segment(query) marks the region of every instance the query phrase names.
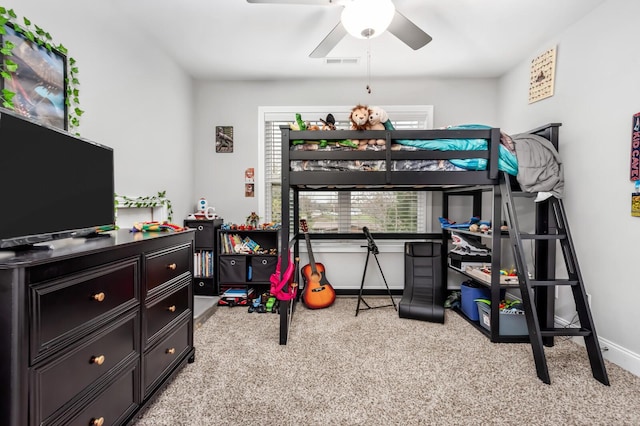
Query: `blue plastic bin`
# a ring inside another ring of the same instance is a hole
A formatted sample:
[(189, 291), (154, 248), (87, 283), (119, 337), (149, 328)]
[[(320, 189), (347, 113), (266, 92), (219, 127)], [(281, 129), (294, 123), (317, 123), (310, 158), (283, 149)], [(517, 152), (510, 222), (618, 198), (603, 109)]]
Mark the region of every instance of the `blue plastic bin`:
[(469, 285), (469, 283), (461, 283), (461, 310), (468, 318), (474, 321), (479, 321), (479, 314), (477, 305), (474, 299), (490, 299), (490, 289), (486, 287), (474, 287)]

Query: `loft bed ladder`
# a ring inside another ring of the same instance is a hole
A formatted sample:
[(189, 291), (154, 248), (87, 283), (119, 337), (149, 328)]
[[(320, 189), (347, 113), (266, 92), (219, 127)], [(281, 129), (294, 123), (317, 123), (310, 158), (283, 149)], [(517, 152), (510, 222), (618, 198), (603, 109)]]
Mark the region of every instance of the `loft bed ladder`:
[[(570, 233), (567, 218), (562, 200), (555, 197), (536, 203), (536, 223), (534, 233), (521, 232), (516, 212), (515, 198), (523, 197), (534, 198), (537, 193), (529, 193), (516, 190), (518, 184), (513, 184), (510, 176), (505, 172), (500, 186), (503, 197), (505, 219), (507, 223), (516, 266), (534, 360), (538, 377), (545, 383), (550, 384), (550, 378), (543, 345), (552, 346), (554, 336), (584, 337), (585, 345), (590, 363), (593, 377), (605, 385), (610, 385), (596, 332), (574, 246)], [(570, 286), (575, 303), (580, 327), (561, 327), (545, 326), (554, 322), (552, 318), (538, 318), (549, 313), (537, 308), (544, 303), (544, 297), (554, 297), (555, 287), (559, 285)], [(556, 242), (560, 243), (569, 279), (556, 279), (554, 268), (548, 267), (555, 264), (555, 250)], [(535, 244), (535, 271), (530, 271), (526, 260), (523, 240), (533, 240)]]

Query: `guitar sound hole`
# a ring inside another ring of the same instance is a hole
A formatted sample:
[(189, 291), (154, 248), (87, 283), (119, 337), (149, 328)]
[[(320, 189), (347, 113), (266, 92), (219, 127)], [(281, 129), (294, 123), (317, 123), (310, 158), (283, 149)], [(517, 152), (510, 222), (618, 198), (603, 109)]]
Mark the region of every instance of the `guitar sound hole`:
[(325, 290), (325, 287), (323, 286), (321, 287), (319, 287), (311, 289), (311, 292), (317, 292)]

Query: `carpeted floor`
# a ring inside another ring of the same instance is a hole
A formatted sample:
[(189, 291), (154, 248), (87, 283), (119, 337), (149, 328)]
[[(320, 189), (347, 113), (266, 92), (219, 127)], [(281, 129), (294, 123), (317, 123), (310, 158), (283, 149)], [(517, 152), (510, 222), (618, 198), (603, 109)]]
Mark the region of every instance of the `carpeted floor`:
[[(592, 378), (585, 348), (565, 339), (546, 351), (552, 385), (546, 385), (537, 378), (529, 344), (494, 344), (455, 313), (447, 311), (445, 325), (399, 318), (392, 307), (362, 311), (355, 317), (357, 298), (339, 297), (331, 308), (310, 311), (299, 303), (287, 345), (279, 345), (279, 315), (248, 313), (244, 307), (221, 307), (195, 332), (196, 362), (188, 364), (138, 420), (135, 426), (186, 425), (237, 425), (260, 424), (285, 425), (517, 425), (640, 425), (640, 378), (608, 362), (607, 367), (611, 386), (605, 386)], [(388, 304), (388, 298), (366, 298), (369, 304)]]

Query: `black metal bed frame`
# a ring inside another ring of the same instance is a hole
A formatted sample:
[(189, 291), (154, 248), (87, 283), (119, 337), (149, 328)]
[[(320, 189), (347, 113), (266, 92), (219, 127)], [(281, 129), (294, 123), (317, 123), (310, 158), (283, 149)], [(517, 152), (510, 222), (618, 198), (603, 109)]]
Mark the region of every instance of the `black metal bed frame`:
[[(367, 131), (340, 130), (328, 131), (293, 131), (287, 126), (281, 126), (282, 138), (281, 180), (282, 212), (282, 227), (280, 237), (280, 253), (285, 253), (292, 246), (294, 258), (299, 256), (298, 244), (301, 234), (290, 229), (291, 224), (299, 224), (299, 191), (305, 191), (455, 191), (469, 191), (474, 187), (499, 187), (501, 174), (498, 169), (500, 129), (496, 128), (477, 130), (389, 130)], [(487, 139), (487, 150), (447, 151), (396, 151), (391, 149), (393, 141), (399, 139), (429, 140), (434, 139)], [(392, 162), (398, 160), (414, 160), (463, 159), (482, 158), (487, 160), (487, 169), (480, 171), (392, 171)], [(385, 160), (385, 171), (291, 171), (290, 162), (295, 160)], [(387, 149), (378, 151), (355, 150), (333, 151), (307, 151), (290, 149), (294, 140), (327, 141), (346, 139), (385, 139)], [(297, 299), (280, 302), (280, 345), (286, 345)], [(435, 239), (445, 241), (446, 232), (432, 233), (386, 233), (374, 234), (375, 239)], [(551, 123), (525, 132), (539, 135), (549, 140), (558, 149), (558, 129), (561, 123)], [(311, 239), (363, 239), (360, 233), (334, 233), (330, 234), (308, 234)], [(544, 244), (536, 248), (536, 254), (545, 259), (556, 258), (550, 255), (555, 249)], [(501, 223), (500, 216), (501, 206), (499, 192), (494, 202), (493, 223)], [(480, 214), (481, 199), (474, 196), (473, 209), (475, 214)], [(539, 211), (536, 221), (548, 221), (548, 212)], [(550, 260), (539, 267), (550, 270), (555, 267), (555, 260)], [(281, 272), (286, 271), (288, 258), (281, 256)], [(443, 244), (443, 261), (446, 262), (447, 244)], [(547, 314), (553, 322), (553, 312)], [(293, 202), (293, 209), (288, 208)]]

